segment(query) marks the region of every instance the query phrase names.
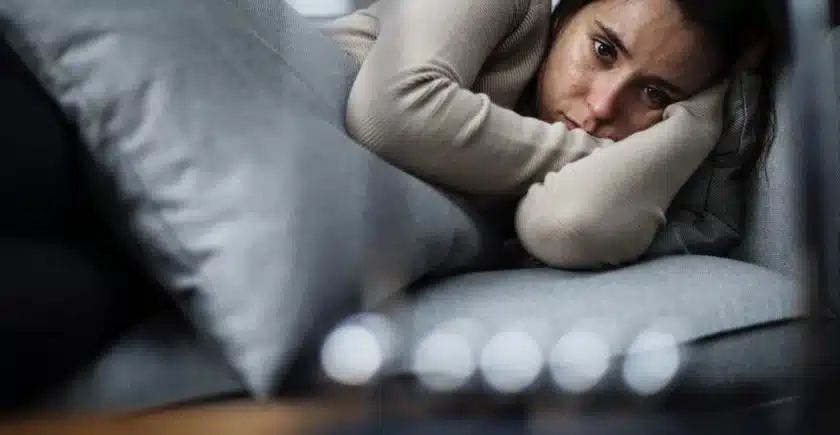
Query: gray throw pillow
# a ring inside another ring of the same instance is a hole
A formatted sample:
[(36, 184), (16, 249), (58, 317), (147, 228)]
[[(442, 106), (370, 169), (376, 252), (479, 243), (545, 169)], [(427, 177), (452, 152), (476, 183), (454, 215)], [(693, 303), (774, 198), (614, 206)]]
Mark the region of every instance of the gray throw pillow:
[(747, 156), (758, 147), (762, 146), (762, 138), (757, 137), (753, 109), (757, 103), (760, 80), (756, 75), (738, 74), (732, 80), (724, 106), (724, 124), (721, 137), (712, 152), (680, 190), (666, 213), (667, 223), (657, 234), (644, 256), (650, 257), (678, 254), (691, 254), (725, 256), (741, 243), (745, 230), (744, 218), (746, 209), (747, 189), (749, 177), (739, 175)]
[(332, 320), (357, 308), (359, 292), (393, 291), (432, 271), (450, 270), (475, 264), (486, 243), (478, 225), (463, 206), (431, 187), (386, 164), (350, 140), (343, 130), (344, 102), (356, 70), (353, 60), (281, 0), (3, 0), (0, 4), (0, 31), (78, 126), (92, 158), (91, 178), (103, 182), (102, 208), (113, 214), (140, 258), (171, 292), (194, 324), (222, 351), (250, 391), (263, 398), (278, 387), (305, 340)]

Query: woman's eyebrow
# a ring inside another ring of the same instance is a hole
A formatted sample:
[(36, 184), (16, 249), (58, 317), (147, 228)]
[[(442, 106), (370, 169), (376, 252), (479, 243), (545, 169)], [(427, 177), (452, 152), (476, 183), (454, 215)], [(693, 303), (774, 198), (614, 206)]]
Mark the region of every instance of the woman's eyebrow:
[(595, 23), (605, 35), (608, 40), (612, 44), (623, 54), (628, 58), (632, 58), (631, 54), (622, 40), (617, 33), (611, 28), (604, 24), (600, 21), (596, 20)]

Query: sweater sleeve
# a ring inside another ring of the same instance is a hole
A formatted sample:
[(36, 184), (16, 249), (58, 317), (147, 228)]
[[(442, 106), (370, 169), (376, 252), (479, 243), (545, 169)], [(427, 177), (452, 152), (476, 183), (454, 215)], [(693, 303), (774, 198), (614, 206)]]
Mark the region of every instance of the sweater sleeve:
[(720, 85), (685, 101), (671, 105), (666, 109), (663, 122), (607, 147), (598, 149), (589, 156), (567, 165), (560, 170), (547, 175), (544, 182), (533, 185), (520, 203), (516, 215), (516, 232), (525, 249), (542, 262), (553, 266), (569, 268), (594, 268), (617, 265), (638, 259), (650, 244), (658, 228), (665, 223), (665, 212), (676, 194), (712, 150), (720, 135), (722, 124), (722, 102), (727, 86)]
[(347, 53), (359, 64), (361, 65), (376, 42), (379, 25), (377, 14), (379, 3), (375, 3), (367, 8), (359, 10), (326, 23), (322, 26), (322, 30), (329, 36)]
[[(521, 44), (510, 51), (532, 53), (536, 63), (541, 55), (547, 29), (534, 24), (539, 20), (546, 21), (551, 9), (549, 0), (401, 0), (378, 4), (379, 34), (375, 44), (369, 50), (348, 97), (347, 130), (353, 138), (394, 165), (442, 186), (472, 194), (523, 194), (529, 186), (550, 172), (590, 154), (595, 148), (611, 142), (593, 137), (580, 130), (569, 131), (563, 124), (551, 124), (520, 115), (491, 101), (488, 96), (470, 91), (484, 64), (500, 44)], [(528, 81), (530, 73), (516, 70), (518, 61), (512, 58), (510, 80)]]

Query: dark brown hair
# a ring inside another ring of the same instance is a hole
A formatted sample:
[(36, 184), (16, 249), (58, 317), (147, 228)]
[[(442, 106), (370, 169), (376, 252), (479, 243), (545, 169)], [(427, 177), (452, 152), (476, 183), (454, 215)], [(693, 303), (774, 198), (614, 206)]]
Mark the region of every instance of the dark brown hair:
[[(788, 56), (788, 39), (785, 0), (672, 0), (676, 3), (687, 20), (701, 28), (724, 65), (716, 78), (722, 80), (734, 72), (740, 61), (750, 50), (760, 45), (764, 49), (757, 63), (750, 68), (750, 72), (759, 76), (761, 83), (757, 101), (751, 114), (756, 136), (761, 141), (760, 145), (748, 148), (741, 167), (736, 176), (742, 177), (751, 174), (775, 139), (775, 95), (781, 69)], [(585, 7), (600, 0), (561, 0), (552, 15), (551, 41), (556, 41), (559, 32), (567, 21)]]

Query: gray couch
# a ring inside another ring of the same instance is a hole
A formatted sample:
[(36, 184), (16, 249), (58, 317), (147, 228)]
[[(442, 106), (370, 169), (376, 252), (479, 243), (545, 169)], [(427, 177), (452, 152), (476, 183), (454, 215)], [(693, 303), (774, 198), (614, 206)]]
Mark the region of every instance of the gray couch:
[[(742, 246), (728, 259), (694, 256), (667, 257), (609, 272), (590, 273), (537, 269), (476, 273), (450, 278), (419, 288), (407, 311), (399, 311), (397, 322), (407, 328), (406, 336), (415, 340), (437, 324), (453, 318), (470, 317), (493, 328), (525, 318), (543, 317), (563, 329), (585, 318), (611, 318), (628, 334), (618, 339), (624, 340), (653, 320), (663, 316), (681, 318), (691, 329), (683, 338), (692, 348), (693, 370), (682, 381), (705, 387), (737, 388), (760, 385), (779, 394), (790, 393), (785, 384), (799, 374), (802, 331), (798, 323), (805, 311), (798, 283), (802, 275), (800, 241), (794, 228), (797, 212), (792, 190), (793, 162), (782, 109), (778, 138), (762, 172), (754, 182), (749, 200), (749, 230)], [(173, 312), (162, 312), (137, 325), (95, 363), (64, 386), (47, 394), (38, 406), (55, 409), (140, 409), (245, 394), (243, 386), (217, 350), (200, 341), (182, 318)]]
[[(757, 387), (775, 398), (794, 393), (788, 382), (800, 374), (802, 330), (799, 322), (805, 311), (798, 283), (802, 275), (800, 243), (795, 227), (797, 211), (792, 195), (793, 163), (791, 143), (787, 138), (782, 109), (782, 126), (765, 168), (751, 188), (748, 232), (742, 246), (728, 259), (697, 256), (677, 256), (658, 259), (611, 271), (598, 273), (532, 269), (471, 273), (424, 284), (415, 289), (409, 305), (393, 313), (395, 323), (401, 327), (409, 349), (439, 323), (466, 316), (495, 331), (514, 321), (539, 319), (549, 321), (559, 333), (589, 318), (608, 318), (618, 326), (615, 351), (619, 354), (638, 331), (663, 317), (679, 319), (687, 328), (679, 338), (689, 346), (692, 369), (678, 380), (686, 386), (732, 390)], [(202, 341), (174, 309), (156, 313), (125, 334), (109, 351), (69, 382), (43, 396), (38, 407), (57, 409), (143, 409), (245, 394), (246, 389), (219, 350)], [(398, 361), (396, 372), (409, 371), (408, 359)], [(337, 192), (334, 198), (319, 198), (325, 203), (342, 201)], [(357, 166), (358, 177), (366, 178), (365, 166)], [(305, 369), (313, 368), (305, 357), (300, 365)]]

